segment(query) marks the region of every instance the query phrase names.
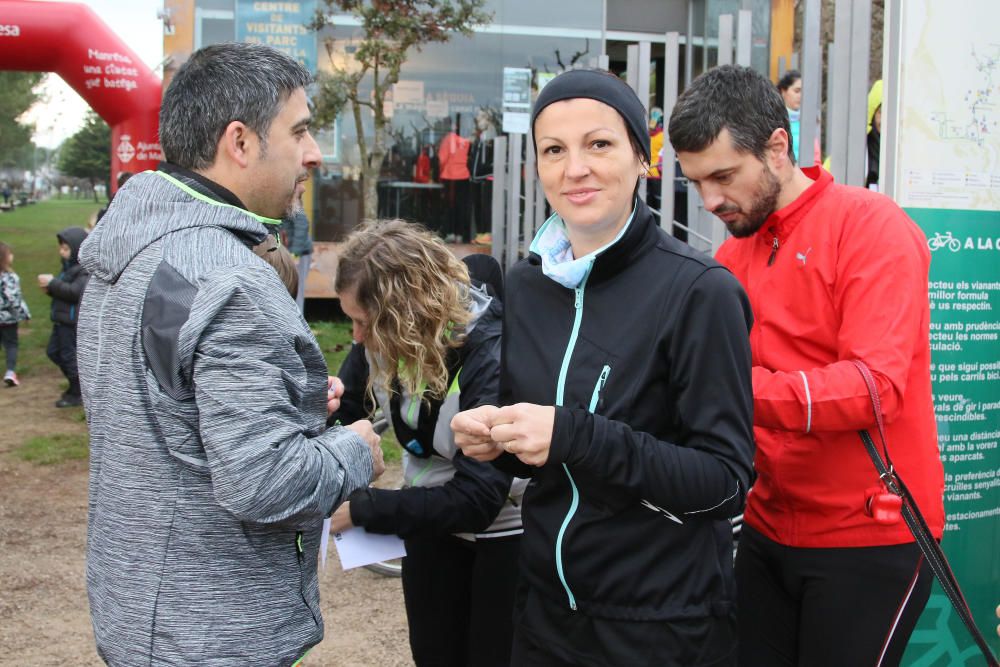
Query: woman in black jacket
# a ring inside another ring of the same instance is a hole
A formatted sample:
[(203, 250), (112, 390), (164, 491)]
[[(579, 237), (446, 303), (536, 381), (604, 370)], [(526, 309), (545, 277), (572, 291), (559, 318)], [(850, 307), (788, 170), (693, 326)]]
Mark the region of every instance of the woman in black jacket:
[(538, 232), (529, 255), (507, 275), (500, 407), (486, 406), (457, 415), (452, 424), (463, 453), (521, 477), (533, 477), (525, 496), (520, 584), (515, 606), (513, 665), (654, 665), (658, 667), (736, 664), (731, 530), (727, 519), (741, 511), (752, 474), (751, 368), (748, 335), (752, 319), (746, 297), (736, 280), (721, 266), (663, 232), (635, 191), (650, 161), (645, 112), (636, 95), (617, 77), (594, 70), (570, 70), (547, 84), (535, 104), (532, 120), (539, 177), (554, 214)]
[(370, 417), (377, 405), (389, 417), (397, 439), (403, 447), (405, 488), (398, 490), (367, 489), (353, 493), (332, 517), (334, 532), (355, 525), (374, 533), (397, 534), (405, 539), (402, 579), (413, 658), (417, 666), (510, 665), (512, 605), (521, 532), (520, 497), (526, 482), (464, 456), (455, 446), (449, 423), (456, 412), (498, 402), (501, 302), (478, 281), (470, 280), (468, 265), (456, 259), (438, 238), (412, 223), (397, 220), (366, 224), (353, 233), (341, 249), (336, 286), (343, 311), (352, 319), (355, 344), (338, 373), (344, 389), (339, 410), (330, 417), (347, 423)]

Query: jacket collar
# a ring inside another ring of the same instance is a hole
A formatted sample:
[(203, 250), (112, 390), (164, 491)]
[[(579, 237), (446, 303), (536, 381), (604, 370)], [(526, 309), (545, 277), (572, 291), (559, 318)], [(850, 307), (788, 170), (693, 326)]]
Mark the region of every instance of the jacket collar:
[(802, 194), (789, 204), (771, 214), (755, 235), (768, 244), (772, 243), (772, 238), (776, 236), (780, 239), (786, 238), (807, 215), (827, 188), (834, 182), (831, 174), (818, 166), (802, 168), (802, 172), (809, 178), (814, 181)]
[[(595, 252), (587, 284), (592, 286), (616, 275), (629, 266), (637, 256), (656, 244), (658, 227), (652, 213), (643, 201), (637, 199), (632, 215), (617, 238), (608, 245)], [(541, 266), (542, 262), (537, 243), (544, 230), (544, 226), (532, 244), (528, 259), (529, 263)]]
[(237, 196), (226, 188), (202, 175), (169, 162), (160, 162), (156, 170), (169, 175), (202, 194), (224, 203), (246, 210), (248, 209)]

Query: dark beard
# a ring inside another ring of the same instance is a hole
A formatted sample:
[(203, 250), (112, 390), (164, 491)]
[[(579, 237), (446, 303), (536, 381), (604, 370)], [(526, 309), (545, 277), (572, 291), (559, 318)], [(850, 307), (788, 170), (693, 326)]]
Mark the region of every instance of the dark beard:
[(745, 238), (753, 235), (761, 228), (768, 217), (776, 210), (777, 202), (781, 189), (780, 183), (775, 175), (765, 166), (758, 183), (758, 189), (745, 220), (738, 220), (732, 223), (725, 223), (729, 232), (736, 238)]

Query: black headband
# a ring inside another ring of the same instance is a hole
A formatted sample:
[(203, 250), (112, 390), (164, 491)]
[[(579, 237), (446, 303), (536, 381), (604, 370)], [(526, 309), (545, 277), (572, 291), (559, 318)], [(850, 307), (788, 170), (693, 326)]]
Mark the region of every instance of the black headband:
[(641, 149), (646, 160), (650, 160), (650, 140), (647, 128), (647, 113), (635, 92), (617, 76), (601, 70), (585, 69), (576, 69), (561, 73), (544, 86), (535, 103), (532, 111), (531, 124), (533, 130), (538, 116), (543, 109), (554, 102), (577, 98), (587, 98), (599, 101), (615, 109), (622, 117), (628, 130)]

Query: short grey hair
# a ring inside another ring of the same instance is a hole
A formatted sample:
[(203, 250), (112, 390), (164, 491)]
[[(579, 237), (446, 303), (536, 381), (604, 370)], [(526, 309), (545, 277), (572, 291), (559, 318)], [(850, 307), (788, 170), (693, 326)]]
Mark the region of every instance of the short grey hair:
[(230, 42), (208, 46), (194, 52), (173, 78), (162, 100), (159, 121), (160, 143), (166, 160), (186, 169), (196, 170), (210, 167), (215, 161), (218, 143), (227, 126), (234, 121), (240, 121), (260, 137), (264, 150), (270, 125), (289, 96), (298, 89), (307, 87), (312, 81), (310, 73), (292, 58), (268, 46), (257, 44)]
[(733, 65), (727, 65), (712, 69), (696, 78), (679, 98), (671, 114), (668, 130), (670, 141), (676, 152), (700, 152), (714, 142), (723, 129), (728, 129), (734, 146), (739, 151), (763, 160), (771, 135), (775, 129), (783, 128), (789, 138), (788, 153), (793, 165), (795, 160), (788, 114), (782, 98), (776, 87), (765, 77), (751, 68)]

